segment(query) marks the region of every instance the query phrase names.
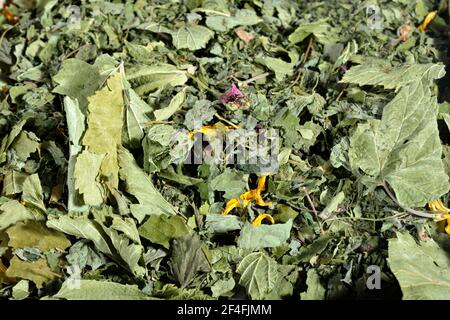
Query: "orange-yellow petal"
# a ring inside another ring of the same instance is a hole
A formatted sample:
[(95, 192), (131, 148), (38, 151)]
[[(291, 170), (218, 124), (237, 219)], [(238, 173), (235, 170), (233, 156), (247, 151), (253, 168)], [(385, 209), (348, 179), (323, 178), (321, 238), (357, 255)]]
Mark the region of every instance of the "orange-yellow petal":
[(274, 224), (275, 222), (272, 216), (268, 214), (260, 214), (252, 223), (253, 226), (259, 226), (263, 223), (261, 222), (266, 219), (272, 223), (270, 224)]
[(436, 16), (437, 15), (437, 11), (431, 11), (433, 12), (428, 13), (424, 20), (420, 25), (418, 28), (419, 30), (424, 31), (431, 22)]
[(225, 215), (226, 215), (234, 209), (237, 208), (241, 207), (240, 201), (236, 198), (233, 198), (228, 201), (224, 210), (222, 214)]

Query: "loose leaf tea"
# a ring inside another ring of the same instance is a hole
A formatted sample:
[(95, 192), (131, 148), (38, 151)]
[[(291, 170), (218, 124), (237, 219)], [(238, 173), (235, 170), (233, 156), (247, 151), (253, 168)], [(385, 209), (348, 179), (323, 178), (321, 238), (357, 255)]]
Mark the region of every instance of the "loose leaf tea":
[(450, 123), (448, 57), (449, 1), (428, 0), (394, 1), (289, 0), (99, 1), (0, 1), (0, 190), (0, 297), (7, 299), (63, 300), (244, 299), (450, 299), (449, 258)]

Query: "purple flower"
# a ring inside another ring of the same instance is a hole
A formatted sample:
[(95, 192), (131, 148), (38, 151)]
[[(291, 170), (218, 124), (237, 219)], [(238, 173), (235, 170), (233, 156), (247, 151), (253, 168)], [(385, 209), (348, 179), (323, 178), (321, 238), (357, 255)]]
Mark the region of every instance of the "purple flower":
[(231, 86), (231, 87), (221, 98), (221, 102), (226, 105), (227, 104), (231, 102), (236, 102), (242, 99), (243, 98), (245, 98), (245, 94), (242, 93), (233, 82)]

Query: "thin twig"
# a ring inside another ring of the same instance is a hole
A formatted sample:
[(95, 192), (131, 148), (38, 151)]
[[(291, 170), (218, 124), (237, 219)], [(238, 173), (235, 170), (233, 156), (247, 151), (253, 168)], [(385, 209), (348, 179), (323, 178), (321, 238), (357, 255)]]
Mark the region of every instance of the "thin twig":
[(217, 113), (215, 113), (214, 116), (220, 120), (235, 128), (235, 129), (239, 129), (239, 126), (238, 126), (226, 119), (221, 116)]
[(308, 191), (307, 191), (306, 187), (303, 187), (303, 189), (310, 205), (312, 209), (317, 221), (319, 225), (322, 236), (325, 233), (321, 222), (320, 220), (317, 212), (313, 202), (310, 196)]
[(434, 213), (419, 211), (403, 206), (399, 203), (395, 196), (384, 183), (382, 186), (387, 194), (395, 203), (409, 214), (425, 218), (430, 218), (434, 219), (438, 217), (438, 215)]
[(271, 74), (268, 72), (261, 74), (251, 78), (242, 82), (240, 82), (240, 86), (246, 86), (251, 83), (259, 80), (262, 79), (266, 78), (266, 77)]

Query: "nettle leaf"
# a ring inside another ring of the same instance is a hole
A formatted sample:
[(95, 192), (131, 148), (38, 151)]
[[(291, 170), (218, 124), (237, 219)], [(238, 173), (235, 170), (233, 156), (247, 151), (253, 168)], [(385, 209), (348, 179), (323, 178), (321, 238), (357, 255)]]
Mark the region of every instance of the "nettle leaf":
[(167, 107), (157, 110), (154, 111), (155, 118), (157, 121), (161, 121), (169, 119), (172, 115), (181, 109), (185, 101), (186, 97), (186, 88), (184, 88), (173, 97)]
[(236, 11), (234, 15), (230, 16), (229, 14), (224, 15), (208, 16), (206, 20), (206, 25), (215, 31), (221, 32), (225, 32), (234, 28), (238, 26), (249, 26), (257, 24), (263, 21), (260, 17), (258, 17), (254, 10), (250, 9), (242, 9)]
[(9, 238), (8, 246), (15, 248), (37, 248), (44, 252), (48, 251), (51, 249), (57, 249), (64, 250), (71, 245), (70, 241), (66, 238), (64, 234), (55, 230), (48, 229), (45, 225), (45, 223), (31, 220), (26, 220), (28, 221), (19, 222), (15, 225), (7, 229), (6, 232)]
[(153, 243), (162, 245), (169, 250), (170, 245), (170, 241), (175, 238), (181, 237), (188, 234), (190, 230), (187, 228), (186, 221), (182, 217), (178, 216), (170, 216), (170, 217), (163, 215), (155, 216), (157, 215), (152, 215), (143, 225), (139, 227), (139, 235), (144, 238), (149, 240)]
[(117, 157), (117, 148), (121, 143), (123, 119), (123, 92), (122, 77), (120, 73), (115, 73), (108, 81), (106, 86), (88, 99), (89, 100), (87, 121), (88, 125), (83, 140), (83, 144), (89, 151), (98, 155), (104, 155), (100, 170), (102, 175), (108, 179), (108, 186), (118, 189), (118, 173), (119, 169)]
[(39, 139), (33, 132), (22, 131), (14, 141), (12, 147), (16, 152), (17, 156), (23, 161), (25, 161), (29, 158), (31, 154), (37, 151), (39, 146), (40, 146)]
[(350, 139), (349, 160), (353, 170), (360, 170), (373, 177), (380, 183), (387, 182), (394, 190), (400, 204), (409, 207), (422, 207), (429, 201), (435, 199), (448, 192), (450, 186), (441, 159), (442, 149), (436, 120), (437, 112), (436, 98), (431, 96), (430, 88), (421, 81), (417, 81), (401, 89), (394, 99), (384, 107), (382, 120), (372, 120), (367, 123), (360, 124)]
[(36, 211), (31, 211), (29, 210), (19, 202), (16, 200), (10, 200), (0, 205), (0, 231), (5, 229), (14, 224), (20, 221), (27, 220), (43, 220), (45, 219), (44, 215)]
[(82, 112), (84, 111), (88, 102), (86, 98), (94, 94), (104, 80), (100, 73), (99, 69), (95, 66), (78, 59), (68, 59), (63, 61), (60, 71), (52, 78), (58, 85), (53, 91), (53, 92), (68, 96), (77, 99), (80, 103)]
[(132, 88), (131, 90), (130, 84), (125, 79), (126, 88), (125, 92), (126, 102), (126, 128), (127, 138), (129, 142), (132, 147), (136, 147), (140, 145), (140, 143), (144, 136), (144, 129), (147, 123), (150, 119), (149, 115), (150, 115), (153, 109), (143, 100), (139, 96)]
[(128, 72), (126, 79), (130, 82), (137, 94), (144, 95), (155, 90), (163, 88), (169, 85), (174, 87), (182, 85), (187, 82), (188, 78), (185, 71), (177, 69), (175, 66), (167, 64), (159, 64), (161, 65), (135, 67)]
[(21, 193), (23, 189), (23, 184), (25, 180), (28, 176), (27, 174), (19, 171), (14, 170), (10, 170), (5, 173), (3, 183), (2, 195), (11, 195)]
[(236, 170), (226, 168), (223, 173), (219, 174), (218, 176), (211, 180), (210, 186), (212, 190), (221, 191), (225, 191), (224, 198), (229, 199), (234, 197), (238, 197), (241, 194), (245, 192), (247, 185), (248, 178), (248, 174), (245, 174)]
[(398, 89), (421, 79), (426, 83), (441, 78), (445, 75), (445, 67), (440, 64), (417, 64), (392, 67), (394, 66), (377, 63), (371, 63), (370, 62), (357, 66), (355, 66), (346, 72), (341, 82), (357, 84), (361, 86), (366, 85), (377, 85), (382, 86), (386, 89)]
[(38, 174), (29, 175), (25, 180), (23, 185), (22, 200), (27, 203), (32, 205), (40, 209), (45, 212), (46, 210), (45, 205), (43, 201), (44, 197), (43, 196), (43, 192), (42, 188)]
[(82, 212), (88, 210), (88, 206), (84, 204), (82, 197), (77, 192), (75, 186), (75, 173), (74, 173), (77, 156), (82, 149), (80, 142), (82, 136), (85, 130), (85, 117), (81, 110), (77, 99), (73, 99), (69, 97), (64, 97), (64, 108), (65, 112), (70, 143), (69, 146), (69, 158), (67, 170), (68, 203), (68, 211), (78, 211)]
[(233, 215), (211, 214), (206, 215), (206, 228), (208, 233), (219, 234), (241, 229), (239, 217)]
[(289, 239), (292, 226), (292, 220), (290, 220), (283, 224), (266, 225), (254, 226), (250, 223), (246, 222), (243, 227), (240, 234), (238, 241), (238, 246), (242, 248), (254, 250), (259, 250), (263, 248), (270, 248), (279, 246), (285, 243)]
[(185, 26), (172, 33), (173, 45), (178, 49), (188, 49), (192, 51), (198, 50), (202, 48), (205, 48), (210, 39), (214, 36), (214, 32), (207, 28), (203, 26), (195, 25), (190, 26)]
[(88, 219), (84, 215), (76, 218), (72, 218), (68, 216), (61, 216), (58, 218), (50, 218), (47, 222), (48, 227), (77, 237), (87, 239), (92, 241), (99, 251), (108, 255), (112, 256), (113, 254), (107, 242), (102, 233), (102, 229), (95, 221)]
[[(85, 150), (77, 156), (74, 173), (76, 190), (83, 196), (84, 203), (93, 206), (97, 206), (103, 203), (104, 199), (104, 192), (102, 186), (97, 180), (102, 162), (104, 158), (104, 154), (98, 154), (92, 153), (87, 150)], [(85, 169), (89, 167), (89, 171)]]
[(210, 269), (209, 263), (202, 249), (202, 242), (194, 235), (187, 235), (185, 236), (174, 240), (171, 259), (171, 266), (172, 272), (182, 289), (186, 287), (193, 281), (198, 272), (208, 272)]
[(288, 54), (291, 61), (287, 62), (279, 58), (275, 58), (266, 56), (258, 56), (255, 60), (255, 62), (262, 64), (275, 73), (277, 81), (281, 81), (287, 76), (292, 76), (294, 71), (294, 67), (298, 61), (299, 57), (298, 53), (294, 51), (287, 51)]
[(171, 215), (176, 214), (176, 210), (161, 194), (154, 186), (150, 178), (137, 164), (132, 154), (124, 148), (120, 148), (119, 152), (120, 178), (125, 182), (127, 192), (135, 196), (139, 203), (140, 204), (132, 204), (130, 207), (132, 214), (141, 222), (146, 215), (158, 214), (166, 214)]
[(291, 44), (295, 44), (301, 42), (305, 39), (312, 34), (317, 40), (319, 42), (323, 44), (338, 42), (339, 41), (339, 37), (334, 29), (324, 20), (320, 20), (312, 23), (302, 23), (288, 38)]
[(308, 270), (306, 283), (307, 285), (307, 291), (300, 294), (301, 298), (301, 300), (324, 300), (325, 298), (325, 289), (320, 282), (320, 278), (315, 269), (312, 269)]
[(133, 285), (125, 285), (113, 282), (92, 280), (76, 280), (76, 285), (72, 279), (68, 279), (63, 284), (61, 288), (57, 294), (53, 296), (55, 298), (71, 300), (148, 300), (150, 297)]
[(388, 257), (389, 266), (399, 282), (403, 295), (403, 299), (426, 300), (446, 300), (450, 299), (450, 260), (447, 252), (440, 248), (438, 244), (431, 239), (426, 241), (417, 242), (410, 234), (403, 232), (398, 232), (396, 239), (389, 239), (389, 259)]
[(246, 289), (251, 298), (256, 300), (263, 299), (274, 289), (279, 277), (277, 262), (263, 252), (255, 252), (248, 255), (241, 261), (237, 268), (237, 271), (240, 275), (239, 284), (243, 285)]

